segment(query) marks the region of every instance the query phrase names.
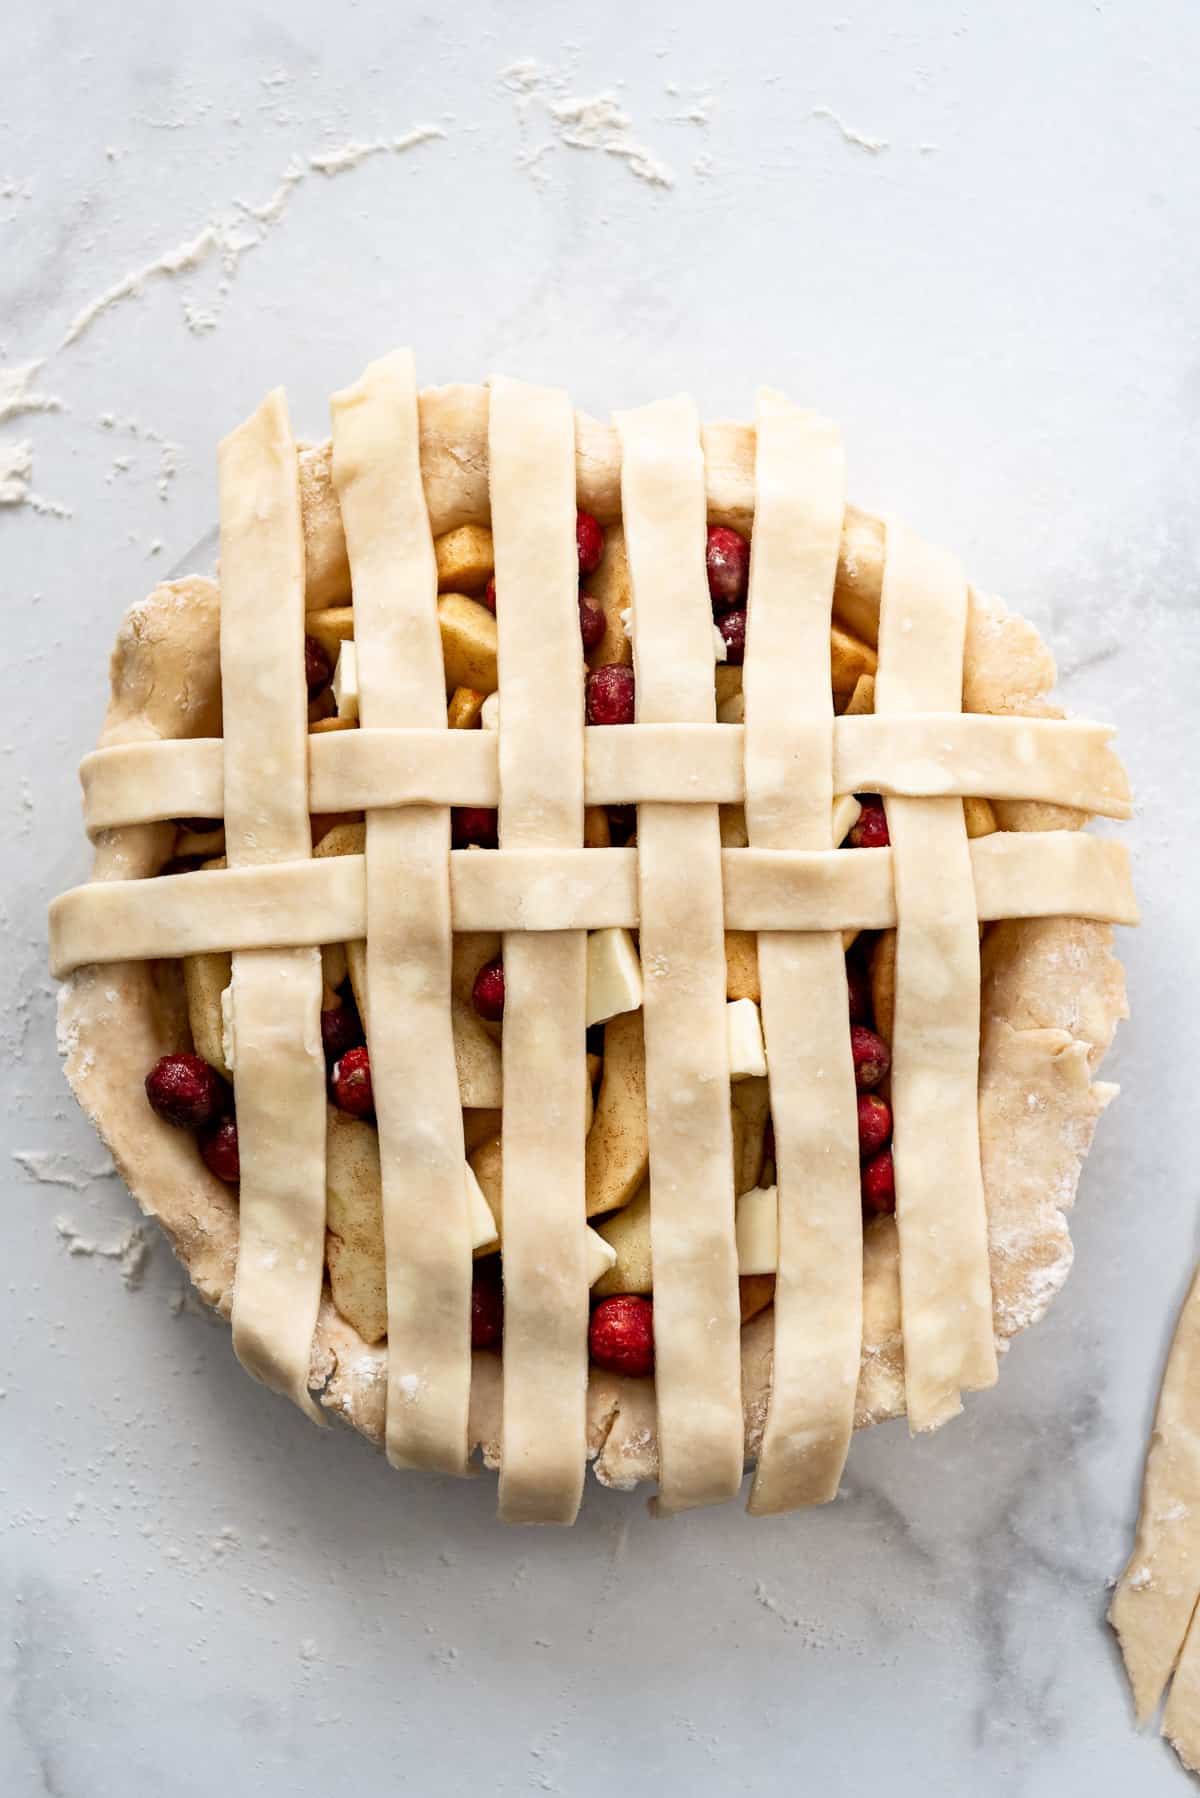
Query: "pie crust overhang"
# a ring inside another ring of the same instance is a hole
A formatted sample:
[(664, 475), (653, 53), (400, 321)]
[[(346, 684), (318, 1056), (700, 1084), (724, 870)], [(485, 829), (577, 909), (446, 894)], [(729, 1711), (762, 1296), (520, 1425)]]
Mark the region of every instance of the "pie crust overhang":
[[(164, 583), (121, 622), (101, 750), (84, 776), (96, 854), (91, 884), (58, 901), (51, 918), (66, 1074), (142, 1209), (159, 1220), (203, 1298), (229, 1316), (244, 1363), (316, 1416), (309, 1393), (406, 1465), (502, 1467), (501, 1513), (512, 1520), (571, 1521), (585, 1456), (611, 1487), (657, 1478), (668, 1509), (730, 1496), (747, 1461), (759, 1463), (751, 1508), (770, 1511), (834, 1496), (850, 1429), (909, 1412), (913, 1428), (935, 1427), (995, 1376), (995, 1352), (1044, 1312), (1071, 1267), (1067, 1214), (1097, 1117), (1117, 1089), (1092, 1079), (1126, 1006), (1109, 923), (1136, 921), (1123, 849), (1080, 832), (1092, 810), (1127, 816), (1125, 778), (1097, 728), (1058, 722), (1052, 659), (1033, 627), (967, 586), (949, 556), (844, 504), (842, 450), (834, 427), (763, 393), (755, 426), (701, 425), (686, 399), (639, 409), (608, 427), (571, 412), (564, 394), (505, 381), (416, 392), (410, 357), (398, 352), (334, 400), (334, 443), (296, 449), (280, 394), (221, 446), (223, 605), (211, 580)], [(582, 1004), (585, 928), (607, 922), (640, 923), (646, 978), (647, 1077), (652, 1096), (657, 1384), (587, 1370), (581, 1230)], [(367, 935), (374, 1018), (423, 1007), (420, 1032), (377, 1026), (370, 1039), (385, 1171), (391, 1350), (366, 1345), (320, 1286), (324, 1114), (315, 947)], [(506, 1358), (463, 1347), (470, 1272), (448, 1012), (411, 969), (437, 967), (453, 895), (506, 933), (505, 1132), (506, 1206)], [(739, 1330), (727, 1135), (728, 1105), (678, 1104), (683, 1050), (708, 1058), (694, 1087), (721, 1092), (724, 994), (712, 981), (723, 921), (758, 927), (780, 1176), (777, 1303)], [(215, 930), (236, 906), (235, 999), (239, 1132), (252, 1138), (253, 1221), (238, 1286), (239, 1202), (144, 1101), (145, 1070), (188, 1037), (178, 986), (158, 961), (119, 960), (147, 929), (159, 955), (179, 954), (180, 930)], [(505, 722), (482, 748), (432, 747), (423, 793), (387, 731), (445, 727), (431, 540), (460, 525), (492, 524), (499, 586), (527, 597), (498, 613)], [(860, 1226), (851, 1074), (841, 1013), (820, 1000), (845, 979), (839, 928), (896, 923), (900, 925), (894, 1088), (900, 1217)], [(575, 505), (624, 528), (633, 582), (638, 725), (584, 733), (572, 562)], [(305, 741), (302, 686), (275, 678), (313, 609), (348, 600), (352, 570), (364, 728)], [(703, 540), (705, 521), (753, 533), (745, 727), (716, 726)], [(896, 771), (887, 804), (893, 849), (837, 856), (826, 845), (835, 774), (848, 766)], [(573, 859), (585, 794), (602, 778), (640, 805), (638, 851), (607, 850), (589, 887)], [(828, 655), (830, 614), (881, 652), (875, 716), (832, 721)], [(176, 834), (145, 794), (158, 782), (169, 817), (226, 813), (229, 873), (156, 880)], [(466, 778), (493, 782), (502, 808), (500, 856), (448, 857), (447, 802)], [(366, 856), (308, 863), (309, 784), (368, 811)], [(721, 852), (714, 803), (682, 786), (698, 765), (744, 787), (750, 847)], [(957, 796), (990, 794), (1002, 831), (968, 850)], [(540, 915), (520, 871), (475, 873), (512, 850), (540, 875)], [(202, 877), (212, 902), (160, 897)], [(441, 1220), (429, 1254), (412, 1253), (431, 1211)], [(660, 733), (642, 761), (632, 741), (647, 726)], [(944, 1209), (945, 1167), (963, 1201)], [(412, 1180), (415, 1140), (431, 1151)]]

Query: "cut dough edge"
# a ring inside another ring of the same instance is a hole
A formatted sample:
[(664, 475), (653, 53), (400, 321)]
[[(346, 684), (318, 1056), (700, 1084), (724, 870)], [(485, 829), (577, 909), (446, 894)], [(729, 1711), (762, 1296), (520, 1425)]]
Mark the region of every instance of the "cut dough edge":
[[(1123, 978), (1109, 927), (1068, 918), (1005, 922), (993, 927), (985, 944), (982, 1104), (1016, 1113), (1016, 1086), (1040, 1092), (1039, 1116), (1057, 1151), (1046, 1172), (985, 1163), (997, 1346), (1042, 1315), (1069, 1272), (1071, 1252), (1066, 1216), (1098, 1114), (1116, 1089), (1089, 1082), (1125, 1010)], [(84, 969), (64, 983), (59, 1000), (60, 1044), (69, 1081), (143, 1212), (158, 1219), (202, 1297), (228, 1317), (237, 1245), (237, 1200), (200, 1163), (190, 1139), (154, 1118), (143, 1098), (144, 1070), (181, 1040), (177, 999), (150, 963)], [(113, 695), (100, 744), (158, 737), (210, 735), (219, 731), (219, 696), (215, 690), (217, 596), (213, 582), (197, 578), (165, 584), (125, 614), (113, 656)], [(977, 593), (973, 595), (964, 684), (971, 710), (1047, 714), (1053, 661), (1033, 626)], [(882, 1219), (867, 1231), (864, 1259), (864, 1339), (855, 1428), (904, 1414), (895, 1224)], [(593, 1368), (588, 1389), (588, 1452), (600, 1483), (623, 1488), (657, 1476), (653, 1383), (603, 1376)], [(326, 1288), (314, 1341), (310, 1382), (321, 1403), (372, 1440), (382, 1440), (385, 1349), (371, 1349), (334, 1308)], [(758, 1452), (769, 1388), (773, 1315), (768, 1308), (741, 1330), (746, 1457)], [(170, 851), (171, 826), (148, 825), (101, 833), (93, 879), (153, 873)], [(470, 1440), (489, 1467), (499, 1455), (499, 1357), (474, 1356)], [(1006, 807), (1006, 828), (1047, 828), (1083, 822), (1083, 814), (1018, 801)], [(1045, 1089), (1027, 1086), (1036, 1069)]]

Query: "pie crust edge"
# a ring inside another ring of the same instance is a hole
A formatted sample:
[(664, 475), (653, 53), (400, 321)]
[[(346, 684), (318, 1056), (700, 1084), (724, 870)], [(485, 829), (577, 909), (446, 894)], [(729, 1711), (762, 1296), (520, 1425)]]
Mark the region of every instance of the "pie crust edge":
[[(994, 924), (985, 943), (979, 1102), (997, 1347), (1040, 1318), (1070, 1271), (1072, 1252), (1066, 1217), (1098, 1115), (1117, 1090), (1092, 1078), (1126, 1009), (1123, 976), (1108, 926), (1071, 917)], [(60, 1046), (70, 1084), (143, 1212), (158, 1219), (201, 1296), (226, 1316), (230, 1313), (238, 1231), (237, 1200), (203, 1167), (190, 1141), (157, 1119), (143, 1102), (143, 1070), (181, 1041), (186, 1028), (177, 995), (152, 963), (89, 967), (67, 979), (60, 997)], [(112, 699), (100, 740), (103, 744), (219, 733), (217, 588), (195, 577), (162, 585), (125, 615), (112, 658)], [(1048, 701), (1054, 662), (1033, 626), (973, 591), (963, 684), (970, 711), (1055, 715)], [(864, 1335), (855, 1428), (901, 1415), (905, 1409), (895, 1222), (881, 1218), (867, 1230), (864, 1251)], [(658, 1475), (653, 1383), (608, 1375), (593, 1367), (588, 1380), (588, 1452), (600, 1483), (625, 1489)], [(335, 1309), (326, 1290), (314, 1339), (310, 1383), (321, 1404), (375, 1442), (383, 1441), (387, 1347), (370, 1348)], [(100, 833), (93, 879), (155, 873), (171, 849), (172, 826), (146, 825)], [(771, 1373), (772, 1318), (769, 1309), (744, 1326), (741, 1337), (746, 1457), (753, 1460), (761, 1440)], [(478, 1352), (473, 1358), (470, 1441), (490, 1468), (500, 1465), (500, 1359)], [(1085, 822), (1085, 814), (1027, 801), (997, 806), (1007, 829), (1037, 829)]]

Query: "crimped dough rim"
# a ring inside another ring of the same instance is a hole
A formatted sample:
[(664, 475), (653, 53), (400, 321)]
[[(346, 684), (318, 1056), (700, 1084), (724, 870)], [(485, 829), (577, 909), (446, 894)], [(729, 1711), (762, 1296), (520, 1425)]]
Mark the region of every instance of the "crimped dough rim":
[[(1097, 1117), (1117, 1089), (1091, 1080), (1127, 1007), (1110, 927), (1070, 917), (1006, 922), (992, 927), (985, 945), (980, 1080), (980, 1116), (997, 1347), (1042, 1316), (1068, 1274), (1073, 1256), (1066, 1218)], [(237, 1201), (200, 1161), (191, 1139), (154, 1119), (141, 1100), (145, 1070), (181, 1040), (179, 1006), (154, 963), (128, 963), (80, 969), (60, 991), (60, 1046), (71, 1085), (143, 1212), (158, 1221), (203, 1299), (229, 1317), (239, 1232)], [(204, 666), (217, 667), (217, 595), (214, 583), (195, 578), (164, 585), (128, 612), (120, 627), (112, 663), (113, 701), (100, 742), (208, 734), (219, 729), (219, 699)], [(1056, 715), (1046, 699), (1054, 663), (1034, 628), (975, 591), (967, 680), (972, 711)], [(905, 1413), (896, 1229), (890, 1218), (867, 1227), (864, 1250), (864, 1334), (855, 1428)], [(321, 1404), (376, 1443), (383, 1442), (386, 1344), (370, 1347), (335, 1309), (326, 1287), (314, 1339), (310, 1383)], [(587, 1447), (600, 1483), (625, 1489), (658, 1474), (653, 1382), (613, 1376), (590, 1369)], [(770, 1387), (773, 1319), (769, 1307), (741, 1330), (746, 1459), (756, 1458)], [(100, 835), (97, 876), (155, 872), (170, 849), (171, 826), (146, 825)], [(493, 1469), (500, 1460), (500, 1358), (479, 1352), (473, 1356), (470, 1444)], [(1084, 815), (1027, 801), (1003, 806), (1005, 828), (1037, 829), (1085, 822)]]

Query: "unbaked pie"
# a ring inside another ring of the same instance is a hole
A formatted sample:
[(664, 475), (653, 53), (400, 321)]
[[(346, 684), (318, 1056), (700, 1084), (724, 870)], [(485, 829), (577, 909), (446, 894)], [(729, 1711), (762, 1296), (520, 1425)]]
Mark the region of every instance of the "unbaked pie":
[(396, 1466), (465, 1473), (477, 1456), (500, 1471), (500, 1514), (510, 1521), (572, 1521), (588, 1459), (609, 1486), (656, 1478), (665, 1511), (731, 1498), (753, 1462), (750, 1509), (765, 1514), (834, 1497), (854, 1427), (907, 1412), (913, 1431), (935, 1429), (996, 1378), (998, 1350), (1045, 1309), (1070, 1267), (1066, 1214), (1097, 1116), (1115, 1089), (1092, 1080), (1125, 1005), (1109, 926), (1137, 918), (1124, 848), (1081, 825), (1129, 815), (1128, 785), (1102, 726), (1066, 719), (1048, 702), (1054, 664), (1033, 628), (970, 588), (952, 556), (846, 505), (843, 447), (834, 426), (764, 390), (754, 425), (702, 424), (687, 397), (620, 413), (611, 427), (573, 413), (565, 393), (503, 380), (417, 392), (411, 355), (398, 351), (332, 399), (332, 442), (298, 446), (278, 390), (220, 446), (221, 577), (164, 583), (122, 621), (101, 745), (81, 767), (94, 876), (51, 908), (66, 1073), (142, 1208), (159, 1219), (203, 1297), (229, 1315), (242, 1364), (315, 1418), (330, 1410), (383, 1444)]

